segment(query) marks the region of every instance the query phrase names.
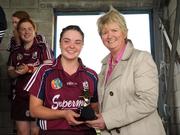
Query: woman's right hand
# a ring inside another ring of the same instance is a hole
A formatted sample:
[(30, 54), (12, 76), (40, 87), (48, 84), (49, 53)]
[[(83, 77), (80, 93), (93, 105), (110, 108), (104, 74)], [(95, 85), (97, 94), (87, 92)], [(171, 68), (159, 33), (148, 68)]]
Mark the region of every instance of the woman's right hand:
[(17, 66), (15, 72), (20, 75), (23, 75), (27, 73), (29, 69), (27, 65), (25, 64), (21, 64), (23, 65), (19, 65), (18, 68)]

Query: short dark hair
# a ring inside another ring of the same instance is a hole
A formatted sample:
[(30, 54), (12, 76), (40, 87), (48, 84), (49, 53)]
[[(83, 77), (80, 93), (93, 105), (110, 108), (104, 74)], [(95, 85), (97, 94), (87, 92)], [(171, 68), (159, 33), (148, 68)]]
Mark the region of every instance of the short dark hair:
[(81, 32), (79, 33), (83, 36), (82, 37), (84, 41), (84, 34), (80, 27), (76, 25), (70, 25), (62, 29), (62, 32), (60, 34), (60, 42), (61, 40), (63, 35), (66, 31), (71, 30), (75, 30), (79, 32)]

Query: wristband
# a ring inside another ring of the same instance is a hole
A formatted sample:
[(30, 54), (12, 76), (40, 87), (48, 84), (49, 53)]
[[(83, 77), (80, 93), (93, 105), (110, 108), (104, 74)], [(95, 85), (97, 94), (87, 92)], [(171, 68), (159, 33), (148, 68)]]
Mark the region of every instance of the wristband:
[(32, 66), (28, 66), (28, 73), (33, 73), (34, 69), (34, 67)]

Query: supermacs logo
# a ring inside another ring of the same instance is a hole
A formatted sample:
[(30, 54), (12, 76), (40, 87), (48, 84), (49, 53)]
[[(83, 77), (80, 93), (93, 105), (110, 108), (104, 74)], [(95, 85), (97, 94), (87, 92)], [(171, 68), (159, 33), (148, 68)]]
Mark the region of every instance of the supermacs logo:
[(56, 95), (55, 95), (52, 100), (52, 104), (53, 103), (51, 107), (51, 109), (57, 110), (59, 108), (63, 108), (76, 109), (81, 107), (82, 105), (83, 107), (84, 101), (82, 100), (67, 100), (59, 101), (60, 95), (60, 94)]

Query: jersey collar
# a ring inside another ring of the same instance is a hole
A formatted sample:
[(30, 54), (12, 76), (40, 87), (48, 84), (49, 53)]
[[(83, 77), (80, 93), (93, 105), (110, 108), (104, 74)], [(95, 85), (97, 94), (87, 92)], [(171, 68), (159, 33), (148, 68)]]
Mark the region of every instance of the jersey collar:
[[(63, 70), (62, 63), (61, 64), (61, 59), (62, 55), (59, 55), (55, 61), (54, 62), (54, 68), (58, 69), (59, 70)], [(83, 63), (81, 59), (82, 58), (78, 58), (78, 61), (80, 65), (78, 69), (79, 71), (87, 69), (86, 68), (86, 67)]]

